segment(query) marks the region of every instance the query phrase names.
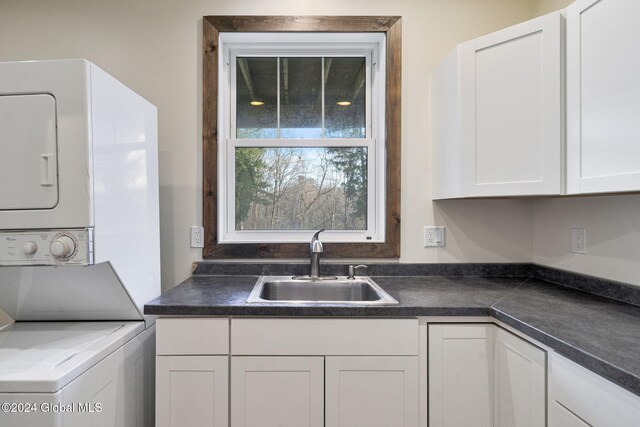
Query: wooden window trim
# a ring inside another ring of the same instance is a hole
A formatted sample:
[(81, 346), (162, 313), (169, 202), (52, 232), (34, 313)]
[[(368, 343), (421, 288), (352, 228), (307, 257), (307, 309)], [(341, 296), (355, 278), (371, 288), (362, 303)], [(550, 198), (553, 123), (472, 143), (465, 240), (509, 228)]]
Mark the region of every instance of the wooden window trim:
[(257, 258), (308, 258), (308, 243), (264, 243), (218, 244), (217, 210), (218, 196), (217, 180), (218, 150), (217, 116), (218, 77), (218, 32), (382, 32), (386, 34), (387, 49), (386, 54), (386, 200), (385, 243), (326, 243), (324, 256), (339, 258), (398, 258), (400, 254), (400, 191), (401, 175), (400, 171), (401, 149), (401, 18), (397, 16), (204, 16), (203, 21), (203, 217), (205, 233), (205, 244), (202, 257), (206, 259)]

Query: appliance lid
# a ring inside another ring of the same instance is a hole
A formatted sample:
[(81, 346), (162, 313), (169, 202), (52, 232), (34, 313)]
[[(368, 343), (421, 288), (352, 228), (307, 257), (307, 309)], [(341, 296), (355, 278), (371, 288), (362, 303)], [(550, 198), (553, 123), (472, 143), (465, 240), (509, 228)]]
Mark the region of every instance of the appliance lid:
[(144, 318), (109, 262), (105, 262), (89, 266), (0, 266), (0, 308), (16, 321), (78, 321), (83, 320), (98, 321), (121, 320), (140, 320)]
[(56, 392), (81, 374), (130, 340), (144, 329), (144, 322), (16, 322), (0, 330), (0, 392)]

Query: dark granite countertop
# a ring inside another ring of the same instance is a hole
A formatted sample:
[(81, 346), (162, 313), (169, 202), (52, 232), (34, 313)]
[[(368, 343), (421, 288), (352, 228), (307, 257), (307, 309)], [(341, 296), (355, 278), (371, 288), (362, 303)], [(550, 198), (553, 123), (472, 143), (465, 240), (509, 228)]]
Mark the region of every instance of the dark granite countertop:
[(400, 303), (394, 306), (302, 305), (247, 304), (246, 300), (256, 281), (258, 276), (220, 276), (196, 275), (145, 305), (145, 313), (157, 315), (272, 316), (383, 316), (387, 317), (418, 316), (491, 316), (555, 350), (566, 357), (636, 394), (640, 394), (640, 307), (616, 301), (534, 278), (508, 277), (374, 276), (374, 280)]
[(545, 282), (539, 279), (532, 278), (512, 292), (492, 307), (492, 316), (534, 339), (552, 348), (558, 353), (604, 377), (634, 393), (640, 395), (640, 307), (615, 301), (599, 296)]
[(399, 301), (398, 305), (384, 306), (371, 306), (335, 304), (249, 304), (246, 301), (259, 276), (212, 276), (196, 275), (152, 301), (145, 306), (145, 313), (159, 315), (208, 315), (241, 316), (448, 316), (489, 316), (491, 306), (511, 290), (515, 289), (525, 280), (522, 278), (437, 277), (373, 277), (373, 279), (391, 295)]

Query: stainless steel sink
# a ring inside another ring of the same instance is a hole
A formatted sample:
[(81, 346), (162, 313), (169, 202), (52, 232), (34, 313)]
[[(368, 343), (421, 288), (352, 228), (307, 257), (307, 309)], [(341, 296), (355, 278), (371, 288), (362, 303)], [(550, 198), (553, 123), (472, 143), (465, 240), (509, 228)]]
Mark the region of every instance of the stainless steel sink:
[(322, 278), (314, 280), (303, 278), (287, 276), (261, 276), (256, 283), (247, 301), (249, 303), (305, 304), (346, 304), (369, 305), (381, 305), (398, 304), (398, 301), (393, 298), (371, 279), (363, 276), (352, 279), (345, 277)]

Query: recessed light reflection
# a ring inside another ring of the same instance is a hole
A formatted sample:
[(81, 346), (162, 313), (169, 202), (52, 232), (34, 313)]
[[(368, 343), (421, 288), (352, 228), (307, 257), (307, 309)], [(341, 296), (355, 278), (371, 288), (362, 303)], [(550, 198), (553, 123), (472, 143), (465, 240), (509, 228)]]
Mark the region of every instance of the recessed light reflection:
[(346, 101), (339, 101), (338, 100), (337, 105), (344, 106), (348, 106), (352, 104), (350, 103), (352, 102), (344, 100)]
[(264, 105), (264, 101), (254, 100), (250, 102), (250, 105), (255, 106), (260, 106)]

